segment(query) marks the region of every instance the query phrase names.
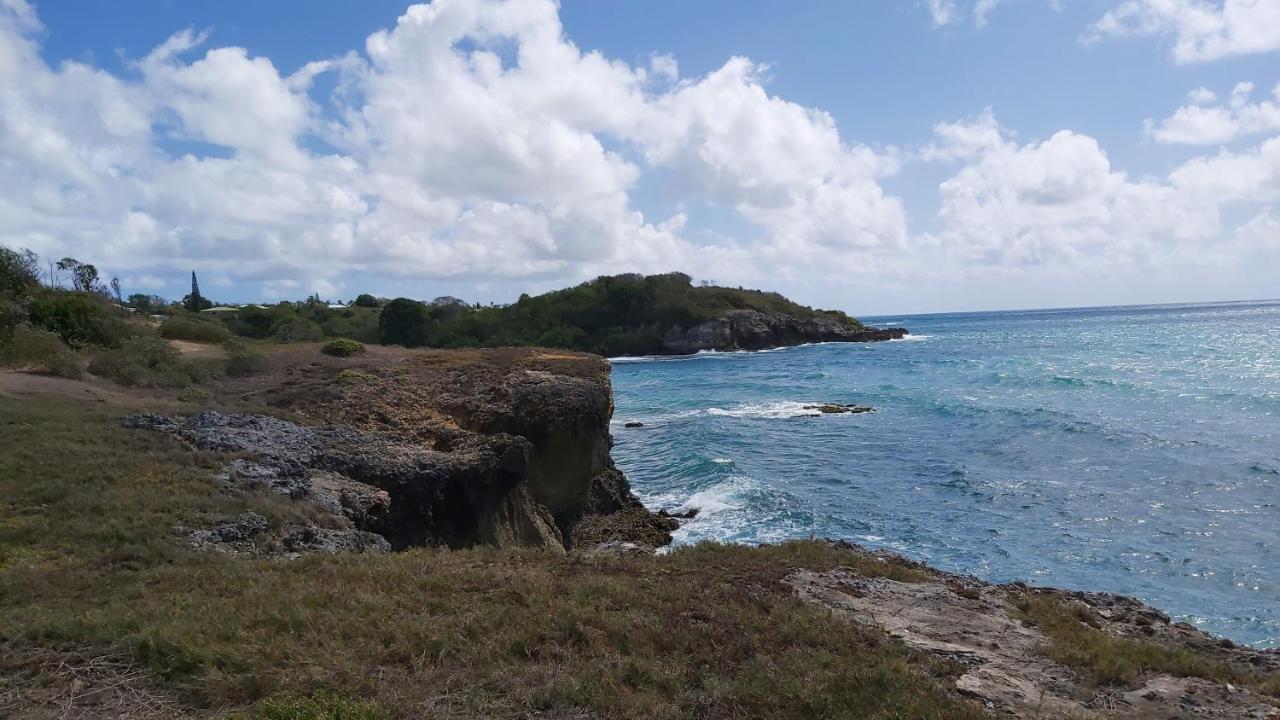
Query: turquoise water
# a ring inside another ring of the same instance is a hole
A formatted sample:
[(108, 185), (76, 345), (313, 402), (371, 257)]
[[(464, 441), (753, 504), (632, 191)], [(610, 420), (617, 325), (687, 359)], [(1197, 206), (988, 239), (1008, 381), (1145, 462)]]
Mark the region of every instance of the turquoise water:
[[(1264, 302), (871, 318), (877, 324), (907, 326), (914, 334), (908, 340), (869, 344), (826, 344), (759, 352), (704, 354), (676, 359), (615, 359), (615, 458), (650, 507), (700, 507), (702, 513), (678, 532), (677, 543), (708, 538), (752, 544), (796, 537), (837, 537), (895, 550), (939, 567), (992, 579), (1130, 594), (1210, 631), (1262, 647), (1280, 646), (1280, 302)], [(860, 403), (878, 408), (873, 414), (810, 417), (801, 405), (815, 402)], [(623, 429), (626, 421), (642, 421), (645, 428)]]

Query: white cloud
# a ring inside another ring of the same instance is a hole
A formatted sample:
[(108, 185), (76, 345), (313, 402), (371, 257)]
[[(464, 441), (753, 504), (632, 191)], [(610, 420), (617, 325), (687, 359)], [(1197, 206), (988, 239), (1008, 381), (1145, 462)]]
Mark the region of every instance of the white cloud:
[(1169, 117), (1157, 123), (1153, 120), (1147, 120), (1145, 126), (1147, 133), (1159, 143), (1200, 145), (1227, 143), (1246, 136), (1280, 131), (1280, 84), (1273, 91), (1273, 100), (1265, 100), (1255, 103), (1251, 101), (1254, 84), (1245, 82), (1237, 85), (1233, 90), (1227, 103), (1218, 105), (1208, 105), (1216, 100), (1216, 95), (1203, 88), (1193, 91), (1190, 104), (1180, 107)]
[(1045, 140), (1021, 145), (1012, 141), (988, 111), (972, 119), (935, 127), (936, 141), (924, 156), (937, 160), (963, 160), (961, 170), (940, 184), (940, 231), (932, 238), (944, 253), (963, 263), (1002, 265), (1104, 265), (1113, 267), (1153, 262), (1160, 258), (1202, 259), (1222, 253), (1221, 212), (1227, 205), (1258, 206), (1280, 198), (1280, 138), (1269, 140), (1253, 150), (1190, 160), (1162, 179), (1134, 179), (1114, 168), (1094, 138), (1064, 129)]
[(935, 27), (940, 27), (951, 24), (957, 20), (959, 16), (958, 9), (954, 0), (927, 0), (927, 5)]
[(1231, 56), (1271, 52), (1280, 49), (1280, 3), (1275, 0), (1125, 0), (1107, 12), (1085, 32), (1082, 38), (1085, 42), (1095, 42), (1105, 37), (1142, 36), (1170, 36), (1174, 37), (1173, 58), (1178, 63), (1205, 62)]
[[(716, 262), (742, 275), (759, 274), (767, 258), (785, 255), (796, 265), (821, 261), (833, 246), (846, 254), (822, 267), (837, 267), (902, 245), (907, 235), (902, 205), (880, 189), (877, 179), (896, 170), (895, 154), (843, 142), (830, 115), (768, 95), (760, 66), (738, 57), (705, 77), (681, 79), (675, 57), (654, 54), (645, 68), (580, 50), (565, 37), (553, 0), (442, 0), (409, 8), (394, 27), (369, 36), (364, 53), (317, 60), (286, 76), (271, 61), (240, 48), (204, 48), (207, 37), (180, 31), (136, 63), (137, 78), (123, 78), (74, 61), (52, 68), (40, 58), (34, 12), (21, 0), (4, 0), (0, 15), (0, 151), (0, 184), (15, 189), (0, 196), (0, 241), (58, 255), (75, 254), (140, 277), (160, 269), (193, 267), (263, 284), (269, 293), (339, 287), (339, 272), (362, 271), (420, 277), (494, 276), (575, 279), (603, 270), (663, 270)], [(682, 188), (693, 213), (702, 202), (733, 208), (759, 235), (699, 245), (682, 238), (687, 214), (651, 220), (631, 205), (634, 187), (647, 173), (657, 173)], [(312, 99), (314, 77), (336, 73), (334, 95)]]

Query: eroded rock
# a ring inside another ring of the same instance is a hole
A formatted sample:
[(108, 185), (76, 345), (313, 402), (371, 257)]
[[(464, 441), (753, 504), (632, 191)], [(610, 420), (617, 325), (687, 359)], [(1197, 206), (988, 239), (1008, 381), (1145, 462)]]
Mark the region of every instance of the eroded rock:
[(819, 342), (868, 342), (899, 339), (907, 335), (908, 331), (901, 328), (849, 328), (833, 318), (823, 317), (799, 319), (787, 314), (741, 309), (728, 312), (723, 318), (706, 322), (688, 329), (673, 328), (662, 337), (662, 344), (665, 352), (676, 354), (689, 354), (704, 350), (755, 350)]

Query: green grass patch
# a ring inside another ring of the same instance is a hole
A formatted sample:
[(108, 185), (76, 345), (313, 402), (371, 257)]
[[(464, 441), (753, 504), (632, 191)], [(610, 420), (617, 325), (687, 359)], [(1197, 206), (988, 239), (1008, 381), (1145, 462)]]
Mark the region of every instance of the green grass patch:
[(1020, 619), (1040, 629), (1051, 641), (1043, 650), (1046, 656), (1082, 672), (1087, 680), (1096, 685), (1136, 686), (1143, 678), (1163, 673), (1179, 677), (1196, 677), (1245, 686), (1272, 697), (1280, 697), (1280, 675), (1260, 673), (1183, 648), (1169, 647), (1156, 642), (1118, 637), (1098, 629), (1099, 619), (1084, 605), (1065, 602), (1053, 597), (1032, 594), (1020, 598), (1017, 604)]

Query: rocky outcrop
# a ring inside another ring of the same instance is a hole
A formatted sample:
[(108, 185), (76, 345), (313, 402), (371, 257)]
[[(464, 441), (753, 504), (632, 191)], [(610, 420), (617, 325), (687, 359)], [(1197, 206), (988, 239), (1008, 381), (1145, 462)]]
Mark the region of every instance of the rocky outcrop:
[(882, 329), (847, 326), (835, 318), (821, 315), (804, 319), (781, 313), (766, 313), (753, 310), (732, 310), (720, 319), (709, 321), (688, 329), (674, 327), (663, 335), (662, 344), (664, 352), (675, 354), (689, 354), (704, 350), (756, 350), (818, 342), (868, 342), (900, 339), (909, 333), (903, 328), (888, 328)]
[(1135, 599), (1115, 595), (1029, 587), (1020, 583), (999, 585), (937, 571), (887, 553), (873, 553), (839, 541), (840, 546), (864, 553), (877, 561), (907, 565), (918, 571), (918, 580), (900, 582), (884, 577), (872, 577), (848, 567), (825, 570), (797, 569), (785, 580), (801, 599), (830, 608), (836, 616), (881, 630), (914, 649), (957, 664), (962, 670), (955, 679), (956, 689), (983, 702), (996, 716), (1020, 718), (1205, 718), (1234, 719), (1280, 717), (1275, 699), (1237, 684), (1198, 677), (1177, 677), (1158, 672), (1140, 673), (1135, 684), (1120, 686), (1096, 685), (1046, 650), (1052, 642), (1041, 629), (1023, 619), (1019, 608), (1029, 599), (1043, 597), (1062, 604), (1064, 612), (1109, 638), (1138, 641), (1196, 658), (1198, 663), (1219, 662), (1237, 669), (1239, 678), (1255, 671), (1273, 671), (1280, 662), (1280, 653), (1241, 647), (1169, 617)]
[[(543, 547), (562, 552), (572, 547), (616, 541), (636, 542), (650, 548), (669, 543), (677, 521), (652, 514), (637, 500), (611, 458), (609, 424), (613, 410), (607, 363), (597, 357), (575, 354), (546, 355), (536, 351), (403, 352), (392, 364), (384, 357), (365, 358), (357, 369), (326, 359), (286, 370), (285, 377), (256, 379), (261, 399), (325, 423), (311, 426), (260, 414), (229, 415), (208, 411), (186, 418), (142, 415), (129, 419), (130, 425), (173, 433), (196, 448), (248, 455), (228, 466), (221, 479), (239, 487), (252, 482), (297, 500), (308, 501), (350, 521), (355, 529), (380, 534), (395, 548), (429, 545), (460, 547), (478, 545)], [(301, 387), (296, 375), (321, 377), (309, 387)], [(358, 385), (343, 381), (356, 373), (362, 378)]]

